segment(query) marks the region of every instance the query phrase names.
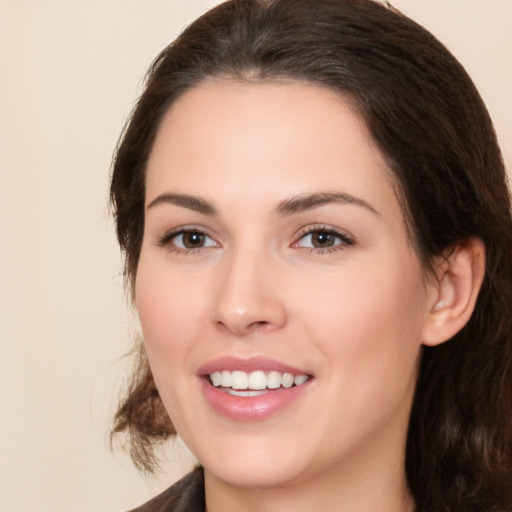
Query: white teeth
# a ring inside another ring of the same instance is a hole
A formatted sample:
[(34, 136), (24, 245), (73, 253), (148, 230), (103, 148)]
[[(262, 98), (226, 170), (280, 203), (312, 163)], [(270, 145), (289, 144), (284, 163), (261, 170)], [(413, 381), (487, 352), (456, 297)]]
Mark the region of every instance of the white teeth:
[(234, 371), (233, 370), (232, 375), (231, 387), (235, 389), (242, 390), (247, 389), (248, 387), (248, 378), (249, 380), (247, 373), (240, 371)]
[(214, 386), (217, 387), (221, 385), (222, 381), (222, 375), (220, 372), (216, 371), (211, 374), (210, 377)]
[(280, 373), (276, 371), (271, 371), (267, 376), (267, 381), (266, 386), (270, 389), (276, 389), (280, 387), (282, 378), (281, 373)]
[(277, 371), (271, 371), (267, 374), (260, 370), (249, 373), (241, 371), (225, 371), (216, 371), (210, 374), (210, 378), (213, 385), (216, 387), (230, 388), (227, 393), (237, 396), (257, 396), (264, 393), (266, 389), (277, 389), (281, 387), (288, 388), (294, 386), (300, 386), (309, 380), (309, 376), (304, 374), (302, 375), (294, 375), (290, 373), (281, 373)]
[(298, 386), (305, 383), (308, 379), (308, 376), (306, 375), (299, 375), (294, 377), (294, 383), (297, 387)]
[(255, 390), (264, 390), (267, 386), (267, 381), (264, 371), (256, 371), (249, 374), (248, 381), (248, 388)]
[(228, 394), (235, 396), (251, 397), (252, 396), (259, 396), (266, 393), (265, 391), (251, 390), (240, 390), (240, 391), (235, 389), (229, 388), (227, 391)]
[(231, 372), (227, 371), (222, 371), (221, 378), (221, 384), (219, 384), (223, 387), (231, 387), (232, 381), (232, 377)]
[(294, 377), (293, 375), (289, 373), (285, 373), (282, 377), (282, 386), (286, 388), (290, 388), (293, 385), (294, 381)]

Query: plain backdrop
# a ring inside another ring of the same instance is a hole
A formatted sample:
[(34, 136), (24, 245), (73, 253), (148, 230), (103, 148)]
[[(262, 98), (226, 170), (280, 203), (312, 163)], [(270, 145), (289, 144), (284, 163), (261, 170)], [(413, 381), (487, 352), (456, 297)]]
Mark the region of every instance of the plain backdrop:
[[(203, 0), (0, 0), (0, 512), (114, 512), (130, 509), (166, 487), (190, 467), (193, 459), (178, 444), (167, 449), (165, 471), (151, 480), (138, 475), (123, 452), (108, 452), (108, 431), (119, 388), (126, 377), (126, 364), (120, 357), (129, 349), (135, 324), (123, 290), (120, 259), (106, 205), (110, 159), (119, 133), (140, 91), (143, 74), (155, 55), (201, 12), (218, 2)], [(392, 4), (427, 27), (449, 47), (470, 73), (491, 111), (509, 170), (512, 158), (512, 0), (392, 0)]]

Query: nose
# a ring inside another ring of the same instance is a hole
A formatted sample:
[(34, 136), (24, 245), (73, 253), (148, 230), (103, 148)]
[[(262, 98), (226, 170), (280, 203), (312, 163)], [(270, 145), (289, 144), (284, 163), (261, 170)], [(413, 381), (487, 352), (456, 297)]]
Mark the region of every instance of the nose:
[(279, 272), (271, 257), (266, 257), (260, 252), (240, 251), (226, 259), (222, 267), (216, 269), (220, 272), (216, 277), (218, 285), (218, 291), (216, 295), (212, 313), (212, 320), (218, 327), (238, 336), (243, 336), (256, 332), (268, 332), (282, 328), (286, 324), (287, 314), (283, 299), (284, 293), (283, 284), (279, 278)]

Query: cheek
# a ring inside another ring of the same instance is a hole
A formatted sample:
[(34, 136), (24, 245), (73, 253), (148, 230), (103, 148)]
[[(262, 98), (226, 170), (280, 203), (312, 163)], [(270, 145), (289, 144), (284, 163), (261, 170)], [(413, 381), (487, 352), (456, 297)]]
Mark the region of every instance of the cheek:
[(158, 262), (146, 263), (145, 259), (141, 256), (135, 287), (135, 300), (146, 347), (154, 373), (158, 372), (159, 364), (167, 366), (178, 358), (170, 357), (181, 352), (200, 331), (201, 318), (205, 313), (200, 307), (200, 299), (204, 294), (205, 290), (201, 291), (203, 285), (199, 280), (192, 277), (184, 281), (176, 271), (171, 272)]
[(306, 284), (305, 289), (309, 289), (299, 315), (304, 318), (305, 326), (316, 341), (319, 350), (337, 362), (337, 368), (342, 367), (341, 375), (365, 378), (372, 375), (398, 380), (407, 376), (414, 369), (419, 349), (424, 316), (424, 296), (421, 278), (412, 264), (392, 267), (388, 265), (385, 271), (373, 261), (370, 265), (363, 264), (351, 267), (350, 272), (341, 272), (327, 281), (328, 285), (323, 289)]
[(201, 327), (203, 313), (200, 308), (201, 282), (193, 279), (183, 279), (177, 271), (170, 272), (166, 265), (154, 260), (150, 261), (141, 257), (137, 275), (135, 290), (135, 301), (142, 329), (145, 347), (154, 379), (165, 407), (176, 429), (181, 432), (183, 428), (181, 422), (187, 416), (196, 395), (186, 386), (190, 385), (190, 377), (194, 375), (195, 368), (191, 364), (191, 357), (198, 340), (204, 331)]
[(318, 302), (318, 297), (311, 297), (309, 312), (312, 324), (314, 317), (317, 349), (328, 364), (323, 365), (325, 381), (329, 391), (325, 393), (325, 397), (335, 397), (335, 402), (342, 405), (333, 409), (327, 404), (322, 405), (330, 408), (333, 419), (332, 426), (335, 432), (342, 424), (348, 433), (351, 427), (361, 432), (373, 425), (387, 425), (394, 417), (404, 419), (409, 413), (417, 376), (417, 365), (420, 352), (421, 314), (421, 283), (410, 279), (366, 269), (363, 277), (354, 272), (343, 280), (343, 285), (333, 286), (327, 296), (324, 308), (313, 309)]

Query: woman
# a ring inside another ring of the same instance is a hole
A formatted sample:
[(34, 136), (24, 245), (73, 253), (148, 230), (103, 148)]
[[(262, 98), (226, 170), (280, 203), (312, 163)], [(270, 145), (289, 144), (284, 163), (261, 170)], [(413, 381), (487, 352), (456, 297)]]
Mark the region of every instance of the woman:
[(138, 371), (116, 417), (114, 432), (130, 434), (132, 457), (142, 470), (154, 469), (154, 445), (178, 432), (202, 466), (138, 511), (198, 510), (473, 511), (512, 510), (512, 275), (512, 224), (504, 167), (489, 116), (468, 75), (446, 49), (427, 31), (392, 9), (370, 0), (235, 0), (218, 6), (196, 21), (157, 58), (115, 155), (111, 191), (119, 241), (126, 258), (126, 274), (141, 323), (145, 348), (140, 350)]

